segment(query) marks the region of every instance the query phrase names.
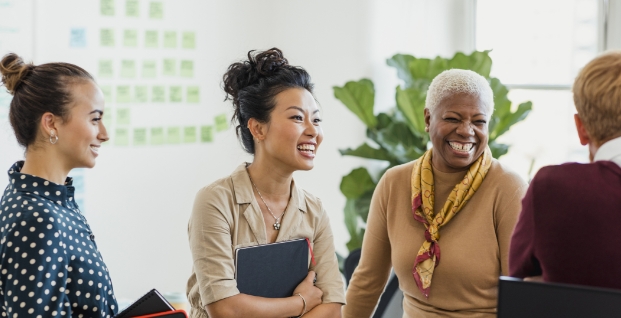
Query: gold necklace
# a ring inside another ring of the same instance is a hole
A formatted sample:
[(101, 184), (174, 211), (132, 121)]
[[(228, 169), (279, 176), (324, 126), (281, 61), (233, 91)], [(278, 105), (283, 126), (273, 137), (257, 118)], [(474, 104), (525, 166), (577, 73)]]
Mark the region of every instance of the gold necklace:
[(246, 168), (250, 181), (253, 186), (257, 192), (259, 194), (260, 198), (268, 210), (268, 212), (272, 215), (275, 220), (275, 222), (273, 226), (275, 230), (279, 230), (281, 226), (280, 222), (279, 221), (283, 216), (286, 211), (286, 210), (278, 217), (275, 216), (263, 198), (260, 192), (250, 176), (248, 169)]

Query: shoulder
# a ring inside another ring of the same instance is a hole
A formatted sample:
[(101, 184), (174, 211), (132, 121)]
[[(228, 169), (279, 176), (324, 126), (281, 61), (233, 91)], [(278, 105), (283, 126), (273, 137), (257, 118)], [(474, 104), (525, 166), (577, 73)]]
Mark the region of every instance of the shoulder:
[(492, 187), (497, 189), (501, 192), (505, 192), (513, 193), (517, 191), (521, 193), (525, 191), (528, 185), (520, 176), (505, 165), (501, 164), (497, 159), (492, 159), (492, 164), (484, 182), (487, 183), (487, 187)]
[(415, 160), (410, 162), (395, 166), (388, 169), (382, 177), (380, 181), (388, 185), (396, 184), (400, 185), (404, 184), (410, 184), (411, 180), (412, 171), (417, 160)]
[(583, 185), (591, 181), (600, 181), (608, 179), (611, 182), (615, 182), (621, 179), (621, 168), (614, 163), (609, 161), (599, 161), (592, 163), (567, 163), (559, 165), (554, 165), (543, 167), (536, 174), (531, 183), (539, 188), (548, 188), (553, 187), (557, 189), (561, 189), (575, 186), (578, 182)]

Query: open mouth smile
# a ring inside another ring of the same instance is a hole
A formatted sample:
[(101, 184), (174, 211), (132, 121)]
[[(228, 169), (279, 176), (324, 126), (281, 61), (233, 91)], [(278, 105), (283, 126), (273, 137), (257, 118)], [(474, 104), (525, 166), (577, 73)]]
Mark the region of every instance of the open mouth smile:
[(315, 151), (316, 147), (315, 144), (309, 143), (302, 143), (304, 144), (299, 144), (297, 147), (298, 151), (303, 155), (310, 158), (314, 158), (315, 156)]
[(476, 144), (474, 143), (463, 143), (459, 142), (449, 141), (448, 143), (451, 148), (455, 151), (459, 153), (466, 154), (470, 153)]

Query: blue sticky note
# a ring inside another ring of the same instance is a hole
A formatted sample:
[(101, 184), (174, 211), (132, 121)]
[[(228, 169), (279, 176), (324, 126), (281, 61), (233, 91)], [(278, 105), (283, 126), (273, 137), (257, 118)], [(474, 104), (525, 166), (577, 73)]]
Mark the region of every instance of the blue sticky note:
[(87, 45), (87, 40), (86, 29), (84, 28), (72, 28), (70, 31), (70, 47), (77, 48), (85, 48)]

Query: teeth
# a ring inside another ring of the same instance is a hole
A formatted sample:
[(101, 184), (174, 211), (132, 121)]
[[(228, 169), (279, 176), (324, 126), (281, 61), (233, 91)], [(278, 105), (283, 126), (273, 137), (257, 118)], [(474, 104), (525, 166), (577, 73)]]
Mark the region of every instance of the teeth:
[(302, 151), (313, 151), (315, 150), (315, 146), (311, 144), (300, 144), (302, 145), (298, 145), (297, 148), (298, 149)]
[(92, 147), (90, 147), (93, 151), (98, 152), (99, 150), (99, 148), (97, 147), (90, 146)]
[(472, 143), (465, 143), (465, 144), (453, 142), (449, 142), (449, 145), (454, 149), (460, 151), (468, 152), (472, 149), (473, 145)]

